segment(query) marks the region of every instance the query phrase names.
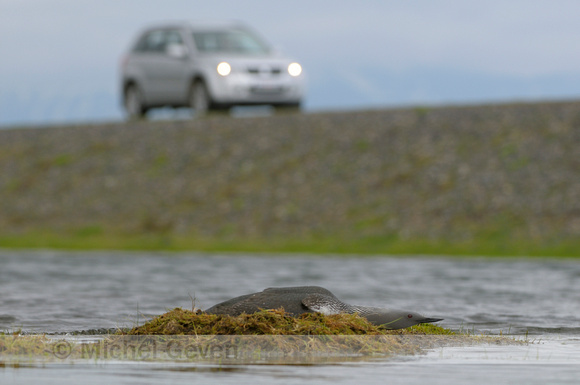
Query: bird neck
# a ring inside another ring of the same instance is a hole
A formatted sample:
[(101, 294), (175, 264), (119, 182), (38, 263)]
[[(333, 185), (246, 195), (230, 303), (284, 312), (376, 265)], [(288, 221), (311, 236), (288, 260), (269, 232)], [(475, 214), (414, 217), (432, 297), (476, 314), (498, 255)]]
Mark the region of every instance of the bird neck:
[(386, 309), (375, 307), (356, 305), (354, 305), (350, 307), (349, 312), (352, 313), (357, 313), (363, 316), (371, 314), (379, 314), (385, 312)]

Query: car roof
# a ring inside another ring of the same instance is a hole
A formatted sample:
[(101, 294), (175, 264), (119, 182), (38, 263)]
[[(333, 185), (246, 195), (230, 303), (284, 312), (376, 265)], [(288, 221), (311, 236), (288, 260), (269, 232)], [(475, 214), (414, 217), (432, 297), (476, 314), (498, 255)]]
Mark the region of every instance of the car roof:
[(174, 29), (172, 28), (187, 29), (193, 31), (213, 31), (217, 30), (240, 29), (249, 29), (244, 23), (236, 21), (208, 22), (198, 22), (176, 21), (171, 22), (167, 22), (154, 24), (147, 26), (144, 30), (144, 32), (157, 29)]

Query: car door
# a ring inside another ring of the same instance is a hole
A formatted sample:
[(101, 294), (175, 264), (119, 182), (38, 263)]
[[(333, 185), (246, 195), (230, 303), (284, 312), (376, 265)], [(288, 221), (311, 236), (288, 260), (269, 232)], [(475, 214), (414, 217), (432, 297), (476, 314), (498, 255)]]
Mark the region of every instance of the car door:
[(177, 104), (185, 102), (186, 98), (186, 94), (189, 88), (189, 68), (188, 53), (183, 39), (179, 30), (175, 29), (165, 30), (164, 39), (164, 49), (163, 53), (158, 60), (156, 70), (156, 87), (159, 91), (160, 98), (171, 104)]
[[(171, 105), (183, 103), (185, 100), (188, 87), (188, 75), (189, 65), (187, 59), (187, 52), (180, 33), (178, 29), (157, 29), (149, 32), (144, 38), (144, 48), (141, 52), (139, 63), (142, 74), (141, 87), (148, 104), (157, 105)], [(181, 47), (182, 55), (176, 55), (176, 46)]]

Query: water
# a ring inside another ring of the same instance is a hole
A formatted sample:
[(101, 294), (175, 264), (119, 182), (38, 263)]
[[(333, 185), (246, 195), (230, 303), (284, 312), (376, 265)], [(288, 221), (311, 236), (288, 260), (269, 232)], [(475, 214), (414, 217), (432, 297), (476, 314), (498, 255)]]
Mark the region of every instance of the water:
[(387, 360), (377, 359), (316, 365), (223, 365), (168, 363), (113, 363), (97, 365), (65, 365), (45, 364), (0, 369), (0, 382), (37, 383), (39, 378), (45, 383), (87, 382), (88, 377), (95, 383), (144, 383), (205, 381), (219, 383), (237, 383), (249, 381), (256, 383), (351, 383), (355, 381), (421, 384), (427, 380), (432, 384), (455, 382), (488, 383), (492, 381), (502, 383), (576, 383), (580, 372), (580, 262), (571, 260), (480, 259), (310, 256), (125, 253), (97, 252), (31, 252), (1, 251), (0, 256), (0, 330), (21, 330), (32, 333), (70, 333), (79, 331), (132, 326), (175, 307), (191, 308), (193, 296), (197, 307), (205, 308), (231, 297), (273, 286), (318, 285), (326, 287), (346, 303), (407, 308), (445, 319), (440, 325), (448, 328), (529, 336), (535, 343), (524, 346), (481, 346), (433, 349), (425, 355)]

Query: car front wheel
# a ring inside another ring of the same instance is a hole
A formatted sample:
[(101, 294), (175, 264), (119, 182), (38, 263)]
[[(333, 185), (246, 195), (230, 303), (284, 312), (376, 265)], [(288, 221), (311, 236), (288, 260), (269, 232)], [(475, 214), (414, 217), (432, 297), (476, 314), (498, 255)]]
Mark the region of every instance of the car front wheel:
[(146, 109), (143, 104), (142, 95), (137, 85), (131, 84), (126, 88), (124, 96), (124, 101), (125, 109), (129, 119), (138, 119), (143, 118), (146, 112)]
[(190, 100), (189, 102), (190, 106), (194, 111), (195, 115), (199, 116), (203, 116), (210, 110), (211, 106), (211, 99), (209, 93), (205, 84), (201, 81), (195, 81), (191, 87), (190, 92)]

